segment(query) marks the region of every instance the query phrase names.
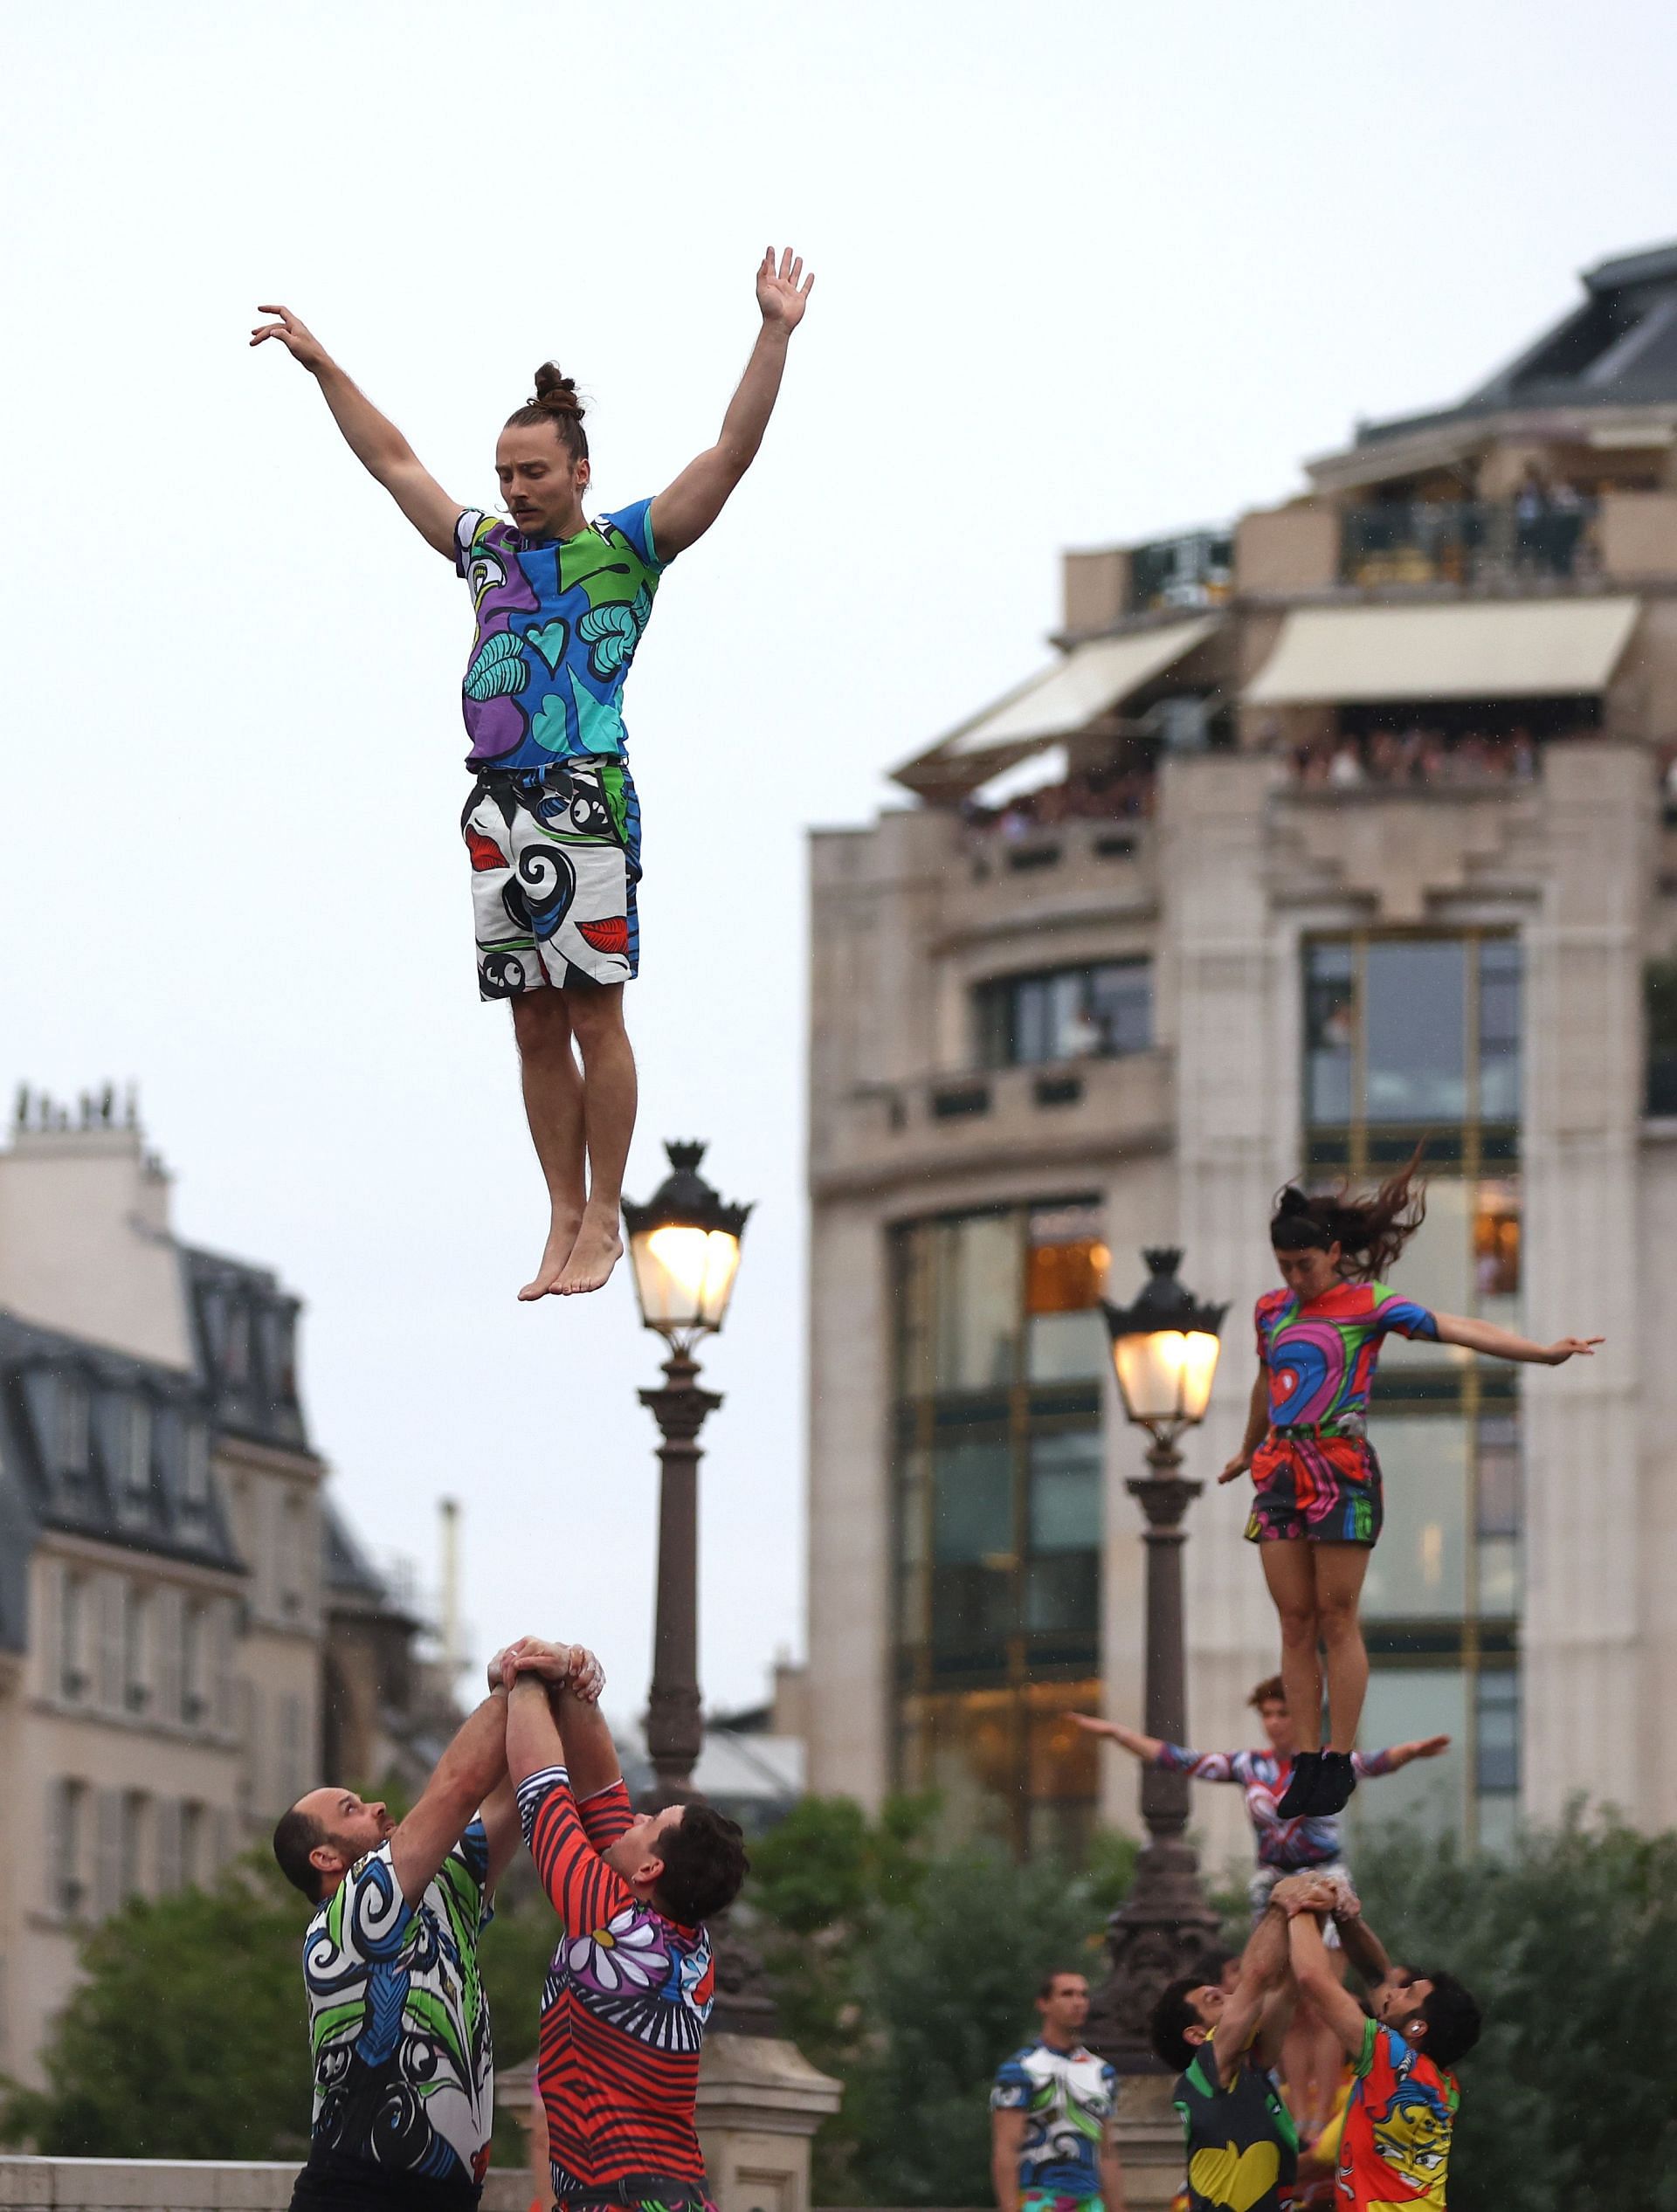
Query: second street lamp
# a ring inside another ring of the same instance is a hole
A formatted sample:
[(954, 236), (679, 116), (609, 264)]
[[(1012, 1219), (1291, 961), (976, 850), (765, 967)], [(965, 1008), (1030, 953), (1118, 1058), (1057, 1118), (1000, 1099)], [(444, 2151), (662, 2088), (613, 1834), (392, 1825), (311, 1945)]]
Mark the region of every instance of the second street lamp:
[[(721, 1329), (731, 1295), (749, 1206), (725, 1202), (698, 1172), (705, 1145), (687, 1141), (666, 1146), (672, 1173), (646, 1203), (623, 1202), (635, 1285), (644, 1323), (670, 1344), (662, 1387), (639, 1393), (659, 1425), (660, 1484), (653, 1664), (645, 1726), (646, 1749), (657, 1776), (648, 1809), (699, 1798), (693, 1777), (705, 1737), (697, 1676), (697, 1483), (700, 1430), (721, 1398), (700, 1386), (693, 1347), (700, 1336)], [(712, 1924), (716, 1995), (712, 2027), (721, 2031), (774, 2037), (779, 2024), (761, 1960), (723, 1916)]]
[[(1204, 1418), (1209, 1404), (1225, 1306), (1202, 1304), (1176, 1278), (1181, 1251), (1161, 1247), (1144, 1252), (1149, 1279), (1130, 1307), (1104, 1306), (1120, 1393), (1128, 1419), (1150, 1434), (1147, 1476), (1126, 1483), (1146, 1518), (1145, 1729), (1165, 1741), (1182, 1742), (1186, 1735), (1186, 1664), (1182, 1569), (1184, 1510), (1204, 1485), (1184, 1478), (1178, 1438)], [(1218, 1947), (1218, 1918), (1204, 1893), (1193, 1849), (1187, 1841), (1189, 1777), (1149, 1765), (1142, 1774), (1139, 1806), (1147, 1832), (1130, 1896), (1108, 1923), (1107, 1944), (1111, 1969), (1091, 2004), (1087, 2039), (1124, 2075), (1158, 2072), (1148, 2029), (1152, 2006), (1170, 1980), (1204, 1972)]]
[(722, 1327), (737, 1268), (743, 1230), (750, 1207), (726, 1202), (698, 1172), (705, 1145), (687, 1141), (666, 1146), (672, 1172), (648, 1202), (623, 1202), (635, 1284), (645, 1326), (666, 1337), (671, 1347), (662, 1388), (639, 1393), (660, 1428), (660, 1485), (653, 1665), (646, 1724), (646, 1746), (665, 1803), (693, 1795), (692, 1774), (703, 1742), (697, 1673), (697, 1481), (700, 1430), (721, 1396), (700, 1388), (692, 1347), (699, 1337)]

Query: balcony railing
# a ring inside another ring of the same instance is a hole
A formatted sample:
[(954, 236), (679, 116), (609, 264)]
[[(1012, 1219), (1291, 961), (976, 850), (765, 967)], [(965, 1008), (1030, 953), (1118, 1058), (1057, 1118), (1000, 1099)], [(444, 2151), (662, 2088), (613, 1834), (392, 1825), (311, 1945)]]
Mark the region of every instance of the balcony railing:
[(1231, 532), (1200, 531), (1135, 547), (1130, 555), (1129, 611), (1135, 613), (1171, 608), (1197, 609), (1217, 604), (1230, 597), (1233, 576), (1233, 540)]
[(1463, 501), (1404, 502), (1349, 508), (1342, 521), (1341, 572), (1343, 582), (1365, 587), (1428, 582), (1467, 583), (1497, 578), (1570, 578), (1594, 571), (1597, 502), (1562, 489), (1540, 498), (1535, 494), (1507, 502)]

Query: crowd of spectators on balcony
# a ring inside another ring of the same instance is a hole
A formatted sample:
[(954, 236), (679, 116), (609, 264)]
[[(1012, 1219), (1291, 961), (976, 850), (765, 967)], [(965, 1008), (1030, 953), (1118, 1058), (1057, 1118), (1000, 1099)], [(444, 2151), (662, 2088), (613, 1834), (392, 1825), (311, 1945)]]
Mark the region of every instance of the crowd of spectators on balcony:
[(1061, 782), (1016, 797), (999, 807), (986, 807), (971, 797), (963, 803), (963, 817), (971, 829), (1011, 842), (1073, 820), (1136, 820), (1152, 813), (1156, 778), (1149, 767), (1078, 773)]
[(1401, 730), (1374, 730), (1363, 736), (1347, 734), (1293, 748), (1291, 758), (1296, 781), (1307, 789), (1353, 789), (1367, 786), (1460, 786), (1530, 781), (1537, 774), (1537, 747), (1529, 731), (1521, 727), (1504, 733), (1487, 733), (1470, 729), (1458, 734), (1414, 724)]

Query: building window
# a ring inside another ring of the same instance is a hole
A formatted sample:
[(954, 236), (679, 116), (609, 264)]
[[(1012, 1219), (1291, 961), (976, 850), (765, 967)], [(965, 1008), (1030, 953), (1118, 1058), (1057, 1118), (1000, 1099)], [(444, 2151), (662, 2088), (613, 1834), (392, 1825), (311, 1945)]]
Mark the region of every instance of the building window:
[(122, 1795), (121, 1809), (118, 1885), (120, 1897), (123, 1900), (143, 1892), (144, 1885), (143, 1853), (149, 1812), (149, 1800), (144, 1792), (128, 1791)]
[(123, 1702), (128, 1711), (138, 1714), (145, 1712), (151, 1704), (154, 1621), (154, 1605), (148, 1592), (131, 1584), (126, 1586), (123, 1606)]
[(200, 1519), (207, 1513), (210, 1495), (210, 1433), (205, 1423), (190, 1419), (185, 1423), (182, 1462), (182, 1503), (184, 1514), (190, 1519)]
[(205, 1807), (195, 1801), (184, 1801), (180, 1807), (180, 1885), (188, 1888), (204, 1886), (209, 1873), (206, 1853), (207, 1818)]
[(1108, 1057), (1148, 1050), (1152, 1044), (1151, 964), (1143, 958), (1005, 976), (980, 984), (973, 994), (977, 1061), (985, 1068), (1052, 1064), (1094, 1057)]
[(70, 1703), (84, 1700), (90, 1687), (88, 1649), (90, 1590), (87, 1576), (72, 1571), (64, 1574), (60, 1589), (59, 1687), (62, 1697)]
[(46, 1864), (48, 1900), (52, 1911), (66, 1917), (77, 1918), (86, 1910), (90, 1897), (87, 1873), (89, 1790), (83, 1781), (68, 1778), (59, 1780), (49, 1787), (49, 1828)]
[(1522, 980), (1519, 941), (1507, 934), (1472, 934), (1433, 936), (1359, 935), (1313, 940), (1305, 947), (1305, 1116), (1313, 1161), (1358, 1171), (1400, 1160), (1424, 1137), (1434, 1161), (1453, 1157), (1472, 1165), (1517, 1158), (1517, 1126), (1521, 1113)]
[(957, 1823), (1004, 1832), (1019, 1846), (1087, 1828), (1095, 1796), (1095, 1766), (1068, 1714), (1093, 1690), (1098, 1665), (1103, 1486), (1101, 1379), (1108, 1355), (1099, 1305), (1108, 1261), (1099, 1208), (1077, 1200), (922, 1221), (896, 1232), (898, 1779), (905, 1788), (938, 1787)]
[(205, 1685), (206, 1632), (205, 1609), (200, 1604), (188, 1601), (182, 1613), (181, 1674), (182, 1685), (181, 1718), (190, 1725), (202, 1720), (208, 1708)]
[[(1511, 1836), (1518, 1802), (1519, 1642), (1522, 1607), (1519, 1374), (1432, 1342), (1390, 1339), (1382, 1360), (1370, 1432), (1385, 1475), (1386, 1528), (1370, 1561), (1363, 1604), (1373, 1670), (1362, 1737), (1366, 1746), (1448, 1732), (1456, 1746), (1448, 1761), (1418, 1762), (1358, 1796), (1353, 1818), (1367, 1823), (1403, 1816), (1495, 1847)], [(1521, 1327), (1522, 1197), (1519, 1172), (1522, 1028), (1521, 946), (1506, 932), (1358, 934), (1309, 940), (1303, 949), (1305, 1153), (1327, 1182), (1387, 1173), (1425, 1140), (1426, 1220), (1390, 1272), (1393, 1287), (1434, 1309)]]
[(152, 1407), (145, 1398), (135, 1398), (128, 1402), (122, 1428), (123, 1443), (121, 1489), (125, 1504), (132, 1508), (147, 1505), (151, 1497), (154, 1422)]
[(56, 1452), (59, 1473), (71, 1477), (83, 1477), (89, 1471), (91, 1437), (90, 1399), (86, 1385), (76, 1377), (64, 1375), (58, 1382)]

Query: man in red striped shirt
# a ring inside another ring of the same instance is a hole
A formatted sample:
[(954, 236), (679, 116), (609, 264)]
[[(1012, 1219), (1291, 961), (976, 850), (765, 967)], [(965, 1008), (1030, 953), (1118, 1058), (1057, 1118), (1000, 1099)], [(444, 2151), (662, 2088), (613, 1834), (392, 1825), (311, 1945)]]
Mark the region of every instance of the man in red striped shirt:
[(547, 2117), (553, 2191), (562, 2211), (656, 2204), (665, 2212), (709, 2206), (704, 2163), (694, 2121), (700, 2045), (714, 2000), (714, 1972), (706, 1922), (736, 1896), (749, 1865), (739, 1826), (703, 1804), (680, 1804), (638, 1816), (633, 1812), (608, 1728), (598, 1710), (569, 1692), (570, 1650), (526, 1638), (500, 1655), (495, 1665), (510, 1685), (507, 1757), (525, 1837), (562, 1928), (543, 1991), (537, 2075)]

